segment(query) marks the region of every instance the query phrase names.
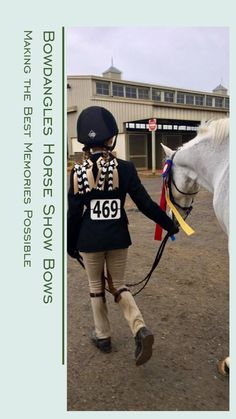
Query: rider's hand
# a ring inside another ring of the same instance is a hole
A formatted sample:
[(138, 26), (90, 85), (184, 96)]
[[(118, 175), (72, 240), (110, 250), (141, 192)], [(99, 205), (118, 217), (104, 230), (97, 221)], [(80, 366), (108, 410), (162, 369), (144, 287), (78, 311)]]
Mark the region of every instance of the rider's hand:
[(174, 222), (173, 221), (173, 225), (171, 229), (169, 230), (168, 231), (169, 235), (171, 236), (177, 234), (179, 232), (179, 228), (177, 224)]

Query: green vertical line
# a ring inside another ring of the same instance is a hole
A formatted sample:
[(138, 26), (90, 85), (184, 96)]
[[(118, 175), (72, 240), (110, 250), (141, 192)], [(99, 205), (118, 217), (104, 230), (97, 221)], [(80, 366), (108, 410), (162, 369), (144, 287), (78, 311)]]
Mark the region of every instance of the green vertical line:
[(65, 111), (64, 107), (65, 103), (65, 87), (64, 83), (65, 71), (64, 67), (65, 63), (64, 39), (64, 27), (62, 27), (62, 365), (66, 364), (65, 363), (65, 259), (65, 239), (64, 228), (65, 212), (64, 208), (65, 202), (65, 140), (64, 136), (65, 124), (64, 119), (65, 115)]

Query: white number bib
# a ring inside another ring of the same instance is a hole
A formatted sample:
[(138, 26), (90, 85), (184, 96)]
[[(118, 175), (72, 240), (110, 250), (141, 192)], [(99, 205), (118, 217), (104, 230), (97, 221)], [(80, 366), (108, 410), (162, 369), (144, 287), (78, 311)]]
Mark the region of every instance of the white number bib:
[(90, 206), (90, 216), (92, 220), (104, 220), (119, 219), (121, 216), (121, 200), (119, 199), (95, 199), (91, 201)]

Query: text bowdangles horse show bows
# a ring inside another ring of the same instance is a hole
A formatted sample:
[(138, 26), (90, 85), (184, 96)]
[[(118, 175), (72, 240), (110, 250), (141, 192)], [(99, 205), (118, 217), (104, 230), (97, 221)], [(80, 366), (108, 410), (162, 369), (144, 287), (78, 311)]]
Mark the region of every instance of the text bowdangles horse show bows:
[[(160, 202), (160, 206), (162, 210), (166, 212), (166, 207), (168, 206), (172, 211), (180, 226), (185, 233), (190, 236), (190, 235), (194, 234), (195, 231), (187, 224), (179, 212), (173, 204), (170, 199), (168, 185), (168, 180), (169, 176), (172, 166), (173, 162), (171, 159), (167, 159), (165, 162), (162, 173), (163, 182)], [(155, 234), (154, 239), (157, 240), (162, 240), (162, 228), (160, 225), (156, 224)]]

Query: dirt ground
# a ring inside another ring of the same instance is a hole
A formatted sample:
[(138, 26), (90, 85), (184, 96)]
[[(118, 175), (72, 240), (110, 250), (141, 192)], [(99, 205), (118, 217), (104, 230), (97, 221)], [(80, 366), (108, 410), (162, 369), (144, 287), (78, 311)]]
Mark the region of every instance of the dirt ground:
[[(159, 266), (153, 275), (148, 285), (136, 299), (147, 325), (153, 332), (155, 339), (153, 355), (149, 362), (137, 368), (134, 362), (134, 340), (118, 306), (110, 295), (107, 295), (108, 305), (113, 331), (113, 351), (109, 354), (103, 354), (91, 344), (90, 337), (93, 325), (86, 274), (77, 262), (68, 257), (68, 323), (67, 361), (68, 379), (68, 410), (81, 411), (229, 411), (229, 379), (218, 374), (217, 369), (217, 361), (229, 353), (229, 295), (227, 238), (218, 225), (212, 207), (212, 196), (202, 189), (195, 200), (193, 212), (187, 221), (197, 232), (189, 238), (181, 231), (174, 242), (169, 241)], [(134, 282), (144, 277), (149, 270), (159, 245), (153, 239), (155, 224), (137, 211), (129, 197), (126, 206), (133, 245), (129, 249), (129, 262), (127, 268), (127, 283)], [(142, 181), (154, 200), (159, 201), (161, 186), (160, 179), (143, 177)]]

